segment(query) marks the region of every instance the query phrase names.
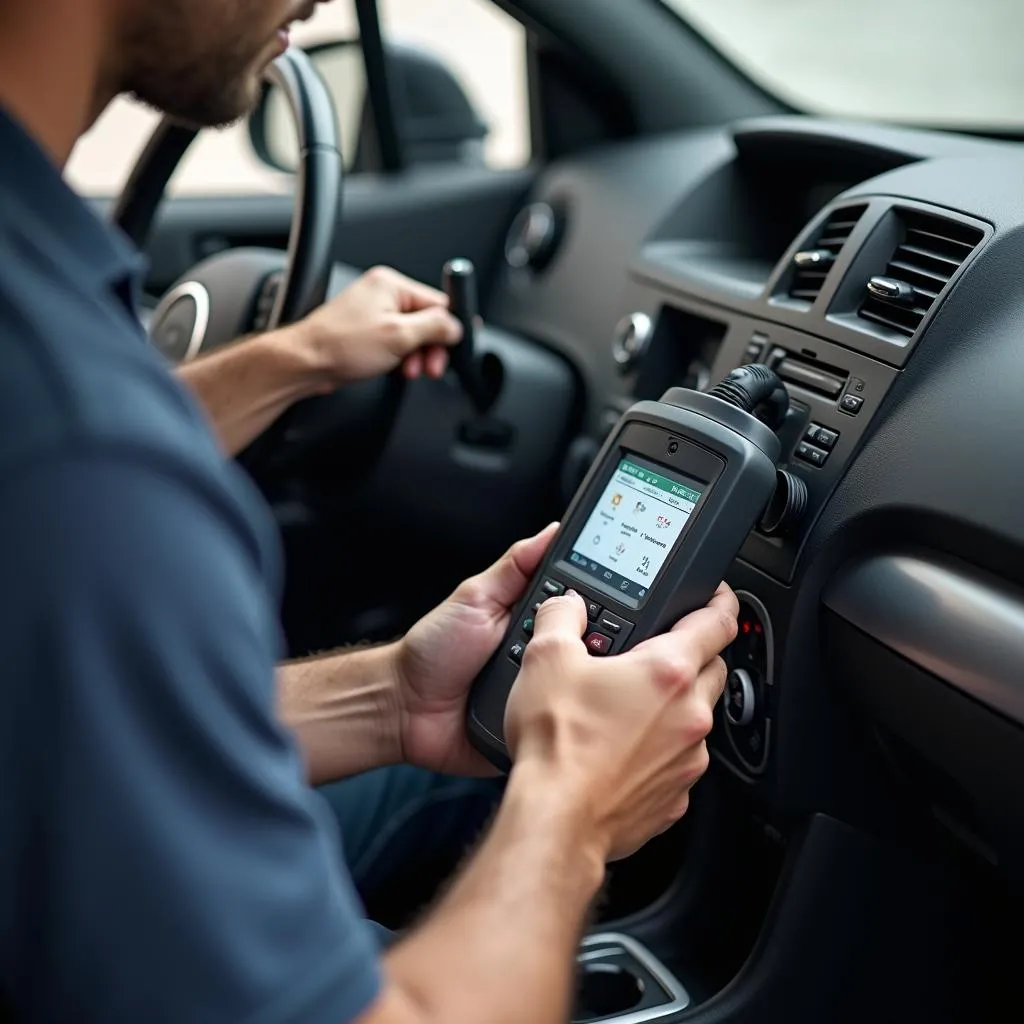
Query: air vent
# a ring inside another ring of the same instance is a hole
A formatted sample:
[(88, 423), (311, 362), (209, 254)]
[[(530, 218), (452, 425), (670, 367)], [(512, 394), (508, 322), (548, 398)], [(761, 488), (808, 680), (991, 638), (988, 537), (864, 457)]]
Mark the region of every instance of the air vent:
[(788, 293), (791, 298), (813, 303), (820, 292), (830, 269), (866, 207), (862, 205), (840, 208), (831, 213), (811, 246), (796, 253), (793, 259), (793, 275)]
[(953, 275), (971, 254), (985, 234), (977, 227), (926, 213), (902, 209), (898, 212), (900, 241), (882, 275), (870, 279), (866, 287), (867, 294), (858, 312), (859, 316), (909, 337), (913, 335)]

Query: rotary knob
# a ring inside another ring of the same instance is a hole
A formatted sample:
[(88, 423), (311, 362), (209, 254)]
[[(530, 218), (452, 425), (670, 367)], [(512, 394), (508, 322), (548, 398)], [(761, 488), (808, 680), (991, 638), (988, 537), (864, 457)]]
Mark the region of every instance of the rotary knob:
[(505, 252), (507, 264), (515, 270), (528, 269), (536, 271), (544, 268), (553, 256), (559, 228), (558, 216), (550, 204), (537, 201), (525, 207), (516, 217), (509, 231), (506, 243)]
[(737, 727), (744, 727), (750, 724), (754, 717), (756, 698), (753, 682), (749, 673), (743, 669), (734, 669), (727, 678), (725, 696), (725, 715), (730, 724)]
[(615, 329), (612, 346), (612, 355), (620, 370), (624, 374), (636, 369), (648, 349), (653, 332), (653, 322), (647, 314), (640, 312), (634, 312), (621, 320)]

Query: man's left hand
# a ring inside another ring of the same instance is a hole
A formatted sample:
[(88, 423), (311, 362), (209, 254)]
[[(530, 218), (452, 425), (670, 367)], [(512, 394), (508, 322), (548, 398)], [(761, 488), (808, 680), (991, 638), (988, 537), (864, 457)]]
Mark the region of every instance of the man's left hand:
[(532, 538), (518, 542), (488, 570), (463, 582), (447, 600), (418, 622), (395, 647), (395, 671), (401, 711), (401, 740), (403, 760), (423, 768), (452, 775), (478, 775), (494, 773), (492, 767), (468, 742), (465, 724), (466, 702), (471, 684), (496, 649), (508, 626), (512, 608), (521, 597), (556, 533), (557, 523)]

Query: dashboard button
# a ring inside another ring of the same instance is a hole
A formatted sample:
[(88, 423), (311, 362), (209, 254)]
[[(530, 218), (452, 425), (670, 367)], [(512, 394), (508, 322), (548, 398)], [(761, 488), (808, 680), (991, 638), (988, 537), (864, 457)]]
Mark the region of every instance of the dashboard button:
[(742, 729), (733, 729), (730, 734), (736, 751), (748, 769), (756, 773), (763, 771), (767, 759), (769, 735), (769, 721), (759, 714), (750, 725)]
[(601, 619), (600, 625), (601, 629), (613, 634), (617, 634), (622, 630), (622, 624), (607, 617)]
[(826, 451), (831, 451), (840, 436), (839, 432), (812, 422), (807, 428), (804, 435), (804, 440), (813, 444)]
[(851, 415), (856, 415), (860, 410), (863, 404), (863, 398), (858, 395), (848, 393), (843, 395), (840, 401), (839, 406), (842, 411)]
[(760, 361), (764, 354), (768, 340), (767, 336), (759, 332), (755, 332), (747, 344), (745, 354), (746, 361), (749, 363), (756, 363)]
[(518, 641), (511, 644), (507, 652), (510, 659), (516, 664), (521, 664), (522, 658), (526, 648), (526, 644)]
[(600, 656), (606, 655), (610, 651), (612, 644), (612, 639), (604, 634), (595, 631), (588, 634), (584, 641), (588, 651), (591, 655)]
[(800, 442), (797, 446), (795, 454), (797, 458), (812, 465), (819, 467), (824, 465), (828, 457), (828, 453), (806, 442)]
[(587, 609), (588, 621), (592, 622), (597, 620), (601, 616), (603, 609), (597, 602), (591, 601), (587, 601)]
[(564, 585), (556, 581), (549, 579), (545, 579), (542, 585), (542, 589), (547, 596), (558, 596), (562, 594), (565, 589)]
[(839, 437), (839, 433), (835, 431), (822, 426), (818, 426), (816, 439), (812, 439), (817, 446), (827, 451), (832, 450)]
[(532, 615), (524, 619), (521, 627), (523, 632), (528, 636), (533, 636), (535, 621)]

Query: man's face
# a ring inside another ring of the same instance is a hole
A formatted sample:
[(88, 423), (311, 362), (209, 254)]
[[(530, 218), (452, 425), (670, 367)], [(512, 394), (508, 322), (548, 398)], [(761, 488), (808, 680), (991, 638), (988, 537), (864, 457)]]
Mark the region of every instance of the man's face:
[(283, 31), (290, 22), (310, 16), (319, 0), (129, 0), (124, 5), (124, 30), (114, 57), (121, 91), (130, 92), (147, 104), (195, 127), (219, 126), (236, 120), (251, 110), (258, 98), (262, 71), (288, 44)]

